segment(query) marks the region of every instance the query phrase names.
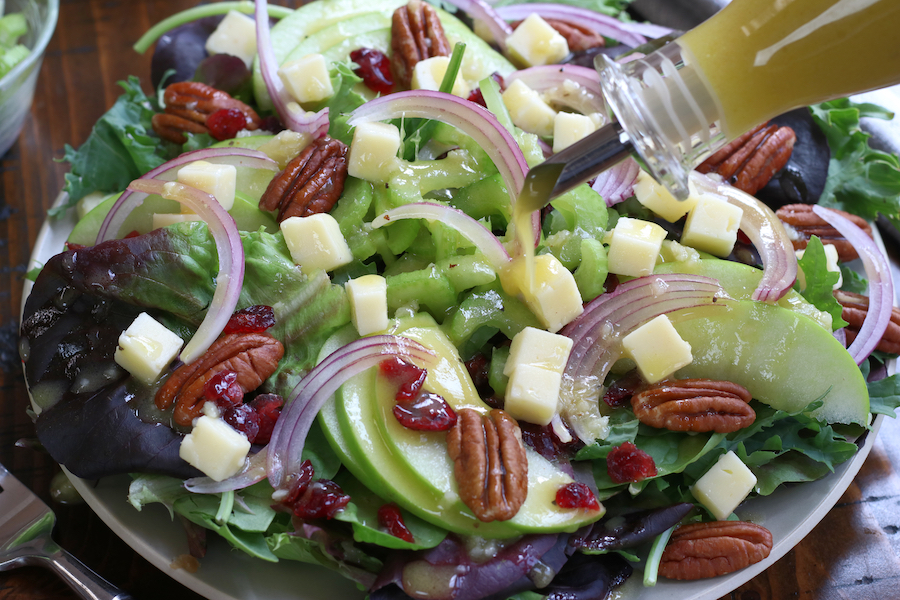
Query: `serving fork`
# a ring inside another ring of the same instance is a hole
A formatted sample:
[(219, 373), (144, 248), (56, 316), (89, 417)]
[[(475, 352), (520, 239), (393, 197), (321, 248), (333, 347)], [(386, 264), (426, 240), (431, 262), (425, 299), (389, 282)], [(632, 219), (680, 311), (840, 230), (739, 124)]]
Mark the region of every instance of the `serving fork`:
[(106, 581), (53, 541), (51, 537), (56, 518), (52, 510), (30, 490), (11, 474), (0, 463), (0, 572), (23, 566), (39, 566), (51, 569), (59, 576), (80, 596), (87, 600), (131, 600), (130, 596)]

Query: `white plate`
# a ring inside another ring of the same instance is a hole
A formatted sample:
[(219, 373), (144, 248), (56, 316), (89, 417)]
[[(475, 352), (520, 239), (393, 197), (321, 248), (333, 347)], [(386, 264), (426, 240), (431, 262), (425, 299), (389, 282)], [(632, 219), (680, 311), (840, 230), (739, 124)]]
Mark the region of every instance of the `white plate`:
[[(138, 553), (162, 571), (192, 590), (212, 600), (319, 600), (365, 596), (352, 582), (324, 568), (291, 561), (270, 564), (234, 550), (217, 535), (209, 535), (209, 550), (197, 574), (170, 567), (173, 559), (187, 552), (186, 538), (180, 524), (171, 520), (165, 508), (155, 503), (138, 513), (126, 500), (129, 478), (125, 476), (105, 478), (97, 484), (70, 475), (74, 485), (97, 515), (122, 539)], [(837, 467), (834, 473), (818, 481), (785, 487), (767, 497), (754, 498), (741, 506), (737, 512), (741, 518), (760, 524), (773, 532), (774, 549), (766, 560), (731, 575), (691, 582), (662, 580), (653, 588), (643, 588), (639, 571), (621, 590), (620, 597), (629, 600), (717, 600), (769, 567), (803, 539), (827, 514), (850, 484), (869, 453), (883, 418), (880, 414), (875, 420), (873, 428), (861, 441), (860, 450), (849, 460)], [(63, 243), (74, 225), (74, 215), (44, 223), (37, 239), (29, 268), (39, 265), (63, 249)], [(27, 283), (25, 295), (31, 290)]]

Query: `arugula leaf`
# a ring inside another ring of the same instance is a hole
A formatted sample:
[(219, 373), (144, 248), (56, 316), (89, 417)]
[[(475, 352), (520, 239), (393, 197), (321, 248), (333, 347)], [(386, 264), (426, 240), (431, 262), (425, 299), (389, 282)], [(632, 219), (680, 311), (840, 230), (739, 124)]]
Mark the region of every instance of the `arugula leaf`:
[(868, 288), (868, 282), (861, 274), (845, 265), (840, 265), (842, 277), (842, 282), (841, 289), (847, 292), (865, 294)]
[(820, 239), (816, 236), (811, 236), (808, 245), (798, 263), (805, 281), (805, 289), (799, 290), (799, 278), (795, 286), (805, 299), (821, 310), (830, 314), (832, 318), (832, 327), (834, 331), (848, 325), (841, 317), (842, 307), (833, 294), (833, 287), (840, 280), (841, 274), (828, 270), (824, 247)]
[(95, 124), (90, 135), (77, 151), (67, 144), (63, 160), (71, 164), (70, 172), (66, 174), (64, 190), (69, 193), (69, 202), (61, 207), (50, 209), (51, 217), (63, 212), (87, 194), (95, 191), (116, 192), (124, 189), (130, 182), (174, 156), (173, 146), (162, 144), (152, 129), (150, 120), (157, 111), (156, 100), (149, 97), (141, 90), (139, 79), (132, 76), (126, 81), (118, 83), (125, 91), (110, 109)]
[(329, 109), (329, 116), (330, 120), (329, 135), (349, 145), (352, 140), (352, 129), (347, 123), (350, 113), (365, 102), (365, 98), (353, 89), (363, 79), (354, 73), (350, 63), (334, 63), (330, 75), (333, 87), (336, 91), (326, 103)]
[(887, 119), (894, 117), (892, 113), (873, 104), (855, 103), (847, 99), (839, 99), (811, 106), (812, 117), (818, 123), (825, 135), (832, 153), (825, 188), (818, 204), (843, 210), (872, 220), (882, 213), (895, 226), (900, 226), (900, 160), (896, 155), (875, 150), (869, 146), (870, 135), (860, 128), (860, 117)]
[(895, 374), (888, 377), (867, 384), (870, 398), (870, 411), (874, 414), (883, 414), (896, 419), (896, 412), (900, 405), (900, 374)]

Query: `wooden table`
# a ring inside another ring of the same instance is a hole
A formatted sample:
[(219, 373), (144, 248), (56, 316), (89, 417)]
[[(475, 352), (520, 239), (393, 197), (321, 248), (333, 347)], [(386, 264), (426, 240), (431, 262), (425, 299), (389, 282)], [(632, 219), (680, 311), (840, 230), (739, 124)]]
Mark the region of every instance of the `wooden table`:
[[(17, 441), (34, 438), (33, 426), (25, 411), (27, 397), (17, 351), (18, 310), (29, 253), (45, 215), (62, 186), (66, 165), (53, 161), (62, 157), (65, 143), (77, 145), (84, 141), (97, 118), (115, 101), (121, 91), (114, 83), (132, 74), (141, 75), (148, 90), (149, 56), (138, 56), (130, 46), (149, 26), (169, 15), (195, 4), (195, 0), (62, 0), (58, 28), (47, 52), (31, 115), (17, 144), (0, 161), (0, 387), (0, 461), (55, 508), (59, 521), (56, 539), (91, 567), (138, 599), (199, 598), (145, 561), (120, 540), (84, 504), (62, 505), (49, 499), (50, 484), (59, 467), (39, 450), (14, 446)], [(900, 598), (900, 423), (888, 419), (859, 475), (828, 516), (788, 555), (730, 596), (735, 600), (802, 598), (810, 600)], [(51, 600), (77, 597), (52, 576), (33, 567), (0, 574), (0, 600)]]

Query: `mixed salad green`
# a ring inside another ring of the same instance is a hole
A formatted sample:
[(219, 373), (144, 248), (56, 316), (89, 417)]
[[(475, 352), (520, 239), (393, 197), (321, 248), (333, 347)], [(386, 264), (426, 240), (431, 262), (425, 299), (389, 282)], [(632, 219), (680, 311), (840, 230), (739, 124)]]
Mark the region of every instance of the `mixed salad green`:
[[(227, 9), (248, 11), (248, 4), (227, 2), (187, 11), (166, 24), (176, 28), (157, 44), (157, 93), (145, 93), (137, 77), (122, 83), (124, 93), (78, 149), (66, 147), (68, 209), (84, 211), (65, 251), (49, 260), (37, 277), (23, 317), (23, 353), (39, 439), (57, 461), (82, 478), (133, 473), (128, 499), (137, 509), (157, 502), (196, 526), (215, 531), (236, 548), (264, 561), (297, 560), (335, 569), (375, 597), (489, 598), (559, 595), (571, 598), (602, 598), (638, 566), (651, 586), (664, 542), (679, 522), (715, 520), (691, 488), (723, 455), (733, 452), (757, 478), (752, 495), (769, 495), (781, 486), (821, 479), (854, 454), (873, 414), (893, 415), (900, 402), (899, 381), (883, 372), (892, 355), (869, 348), (858, 361), (832, 333), (845, 327), (823, 244), (813, 236), (800, 262), (806, 287), (784, 290), (776, 303), (751, 299), (764, 274), (750, 245), (740, 242), (727, 260), (678, 244), (680, 223), (669, 225), (654, 274), (635, 278), (609, 273), (609, 235), (622, 217), (662, 222), (634, 197), (634, 175), (617, 171), (616, 193), (599, 194), (605, 182), (585, 184), (558, 198), (539, 216), (535, 254), (551, 257), (571, 276), (585, 311), (558, 332), (576, 343), (562, 382), (561, 402), (550, 424), (519, 423), (528, 462), (529, 497), (512, 520), (481, 522), (460, 499), (444, 432), (409, 430), (388, 414), (395, 399), (371, 367), (389, 355), (405, 356), (430, 370), (425, 386), (456, 410), (502, 408), (509, 384), (510, 341), (527, 328), (548, 330), (547, 315), (524, 285), (505, 281), (522, 251), (510, 226), (516, 181), (550, 152), (551, 137), (523, 131), (505, 103), (499, 81), (552, 81), (541, 91), (552, 110), (598, 116), (604, 111), (582, 68), (518, 69), (503, 53), (474, 34), (467, 24), (503, 10), (475, 1), (435, 9), (454, 50), (439, 86), (449, 91), (459, 75), (479, 93), (463, 99), (438, 91), (375, 94), (350, 53), (363, 47), (391, 55), (391, 16), (404, 0), (317, 0), (294, 11), (270, 7), (275, 26), (257, 15), (258, 59), (250, 66), (219, 55), (187, 63)], [(222, 307), (222, 290), (237, 279), (231, 308), (271, 307), (275, 324), (266, 331), (285, 351), (260, 388), (244, 390), (244, 403), (271, 393), (287, 400), (268, 446), (261, 437), (239, 473), (216, 482), (183, 460), (179, 449), (190, 430), (153, 400), (162, 381), (147, 385), (130, 376), (113, 359), (120, 335), (144, 311), (187, 341)], [(272, 177), (322, 132), (353, 150), (354, 134), (366, 121), (391, 121), (401, 133), (398, 156), (380, 180), (348, 176), (331, 212), (353, 258), (331, 271), (299, 268), (273, 213), (258, 208)], [(753, 424), (729, 433), (672, 431), (643, 424), (625, 401), (645, 384), (621, 351), (621, 337), (653, 316), (672, 311), (676, 331), (693, 349), (693, 362), (674, 376), (731, 380), (752, 391)], [(830, 163), (793, 166), (822, 176), (820, 205), (900, 223), (900, 164), (896, 156), (870, 149), (860, 117), (891, 118), (881, 108), (836, 99), (794, 116), (824, 133)], [(243, 101), (264, 117), (252, 129), (220, 142), (210, 133), (188, 133), (185, 144), (162, 140), (152, 120), (165, 111), (162, 92), (180, 70)], [(154, 229), (153, 214), (179, 213), (191, 192), (154, 181), (174, 179), (175, 169), (200, 159), (236, 164), (236, 191), (230, 219), (189, 220)], [(324, 99), (292, 108), (271, 78), (272, 64), (320, 53), (328, 64), (332, 93)], [(345, 284), (374, 273), (385, 278), (389, 326), (373, 336), (359, 338)], [(350, 499), (326, 517), (304, 517), (289, 484), (310, 467), (323, 494)], [(622, 18), (602, 30), (611, 48), (624, 38), (632, 47), (664, 31), (630, 21), (621, 1), (590, 8)], [(611, 453), (631, 445), (651, 460), (653, 469), (627, 480), (609, 468)], [(556, 489), (583, 482), (603, 508), (559, 506)], [(865, 293), (867, 282), (851, 265), (841, 265), (843, 289)], [(411, 537), (398, 536), (379, 513), (394, 505)], [(577, 329), (591, 318), (598, 322), (587, 337)], [(676, 304), (659, 305), (662, 284)], [(867, 266), (866, 277), (882, 280), (885, 274)], [(712, 285), (705, 301), (692, 299)]]
[(0, 79), (4, 76), (23, 60), (27, 57), (30, 51), (25, 45), (19, 43), (20, 39), (27, 34), (29, 26), (23, 12), (5, 12), (5, 2), (0, 2)]

